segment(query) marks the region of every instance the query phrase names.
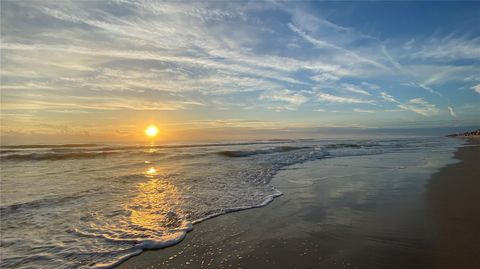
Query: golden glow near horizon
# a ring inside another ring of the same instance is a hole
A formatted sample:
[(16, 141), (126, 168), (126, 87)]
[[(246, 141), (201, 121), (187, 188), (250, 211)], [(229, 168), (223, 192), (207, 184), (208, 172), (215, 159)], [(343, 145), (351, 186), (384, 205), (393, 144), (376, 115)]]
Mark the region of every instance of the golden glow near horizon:
[(145, 130), (145, 135), (149, 137), (149, 138), (153, 138), (157, 136), (159, 132), (158, 128), (154, 125), (152, 125), (148, 126)]

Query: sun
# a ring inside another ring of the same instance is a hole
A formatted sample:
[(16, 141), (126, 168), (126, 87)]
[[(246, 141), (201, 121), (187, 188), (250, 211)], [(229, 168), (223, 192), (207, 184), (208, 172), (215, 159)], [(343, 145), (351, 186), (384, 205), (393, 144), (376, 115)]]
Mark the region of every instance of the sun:
[(156, 126), (152, 125), (148, 126), (145, 130), (145, 135), (151, 138), (153, 138), (157, 136), (159, 132), (158, 128)]

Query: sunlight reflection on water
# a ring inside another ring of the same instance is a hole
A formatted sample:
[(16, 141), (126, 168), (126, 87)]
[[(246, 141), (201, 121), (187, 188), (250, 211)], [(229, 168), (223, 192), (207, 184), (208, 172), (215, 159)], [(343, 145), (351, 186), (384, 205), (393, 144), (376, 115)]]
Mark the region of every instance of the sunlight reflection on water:
[(137, 188), (137, 194), (130, 202), (125, 205), (125, 209), (130, 212), (130, 217), (131, 223), (137, 226), (155, 231), (173, 228), (186, 227), (188, 223), (184, 216), (185, 214), (181, 211), (182, 196), (177, 187), (166, 179), (156, 177), (158, 174), (156, 167), (150, 167), (145, 173), (147, 177), (151, 178), (149, 181), (138, 183)]

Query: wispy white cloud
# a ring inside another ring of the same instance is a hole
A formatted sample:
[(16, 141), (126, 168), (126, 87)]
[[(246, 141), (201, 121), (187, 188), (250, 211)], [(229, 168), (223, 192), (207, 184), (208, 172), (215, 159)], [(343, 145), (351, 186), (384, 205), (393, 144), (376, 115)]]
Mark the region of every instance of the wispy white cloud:
[(447, 107), (447, 108), (449, 112), (452, 117), (456, 117), (456, 114), (453, 108), (454, 107), (448, 106)]
[(405, 70), (403, 66), (395, 59), (393, 57), (388, 51), (386, 47), (382, 44), (380, 46), (382, 52), (392, 64), (395, 68), (402, 72), (405, 72)]
[(405, 50), (410, 50), (412, 49), (414, 44), (415, 44), (415, 38), (414, 40), (413, 38), (409, 40), (404, 43), (402, 47)]
[(406, 110), (403, 109), (386, 109), (382, 111), (386, 112), (402, 112)]
[(480, 76), (476, 75), (471, 75), (466, 77), (462, 80), (466, 82), (475, 81), (480, 81)]
[(425, 84), (412, 82), (408, 82), (406, 83), (401, 83), (401, 85), (413, 87), (417, 87), (427, 91), (433, 94), (435, 94), (441, 96), (442, 96), (442, 94), (434, 90), (430, 87)]
[(8, 103), (2, 104), (2, 109), (13, 110), (45, 110), (49, 111), (70, 110), (85, 112), (88, 110), (93, 111), (133, 110), (134, 111), (170, 111), (190, 109), (200, 106), (204, 106), (206, 104), (193, 100), (165, 100), (161, 101), (151, 100), (144, 100), (136, 98), (126, 101), (127, 98), (102, 96), (92, 97), (57, 97), (56, 100), (49, 100), (50, 98), (42, 96), (41, 98), (8, 98), (11, 99)]
[(346, 90), (350, 92), (356, 93), (358, 94), (367, 95), (367, 96), (371, 95), (370, 93), (365, 90), (364, 90), (358, 86), (352, 84), (348, 84), (344, 83), (343, 85), (342, 83), (342, 87)]
[(315, 46), (319, 48), (326, 48), (338, 50), (344, 53), (349, 56), (353, 59), (359, 62), (362, 62), (367, 64), (372, 65), (385, 70), (390, 71), (390, 69), (384, 65), (380, 63), (370, 59), (363, 57), (352, 51), (337, 45), (328, 42), (311, 36), (304, 31), (303, 31), (296, 26), (289, 22), (288, 26), (290, 29), (308, 42)]
[(311, 77), (312, 80), (319, 82), (332, 82), (337, 81), (341, 78), (340, 77), (329, 73), (322, 73)]
[(393, 96), (388, 94), (385, 92), (381, 92), (380, 95), (380, 97), (387, 101), (395, 103), (401, 103), (397, 101)]
[(480, 94), (480, 84), (478, 84), (474, 86), (470, 89), (472, 89), (476, 92)]
[(400, 104), (396, 106), (399, 107), (399, 108), (419, 114), (428, 117), (428, 116), (432, 116), (438, 114), (439, 110), (434, 104), (429, 103), (422, 98), (413, 98), (415, 99), (410, 99), (408, 103), (404, 104)]
[(292, 106), (298, 106), (308, 101), (307, 97), (299, 93), (296, 93), (292, 91), (287, 89), (282, 89), (284, 90), (274, 91), (264, 92), (259, 98), (260, 100), (264, 100), (275, 101), (285, 102)]
[(453, 34), (442, 37), (434, 37), (421, 44), (419, 48), (416, 48), (414, 52), (408, 54), (410, 58), (431, 59), (439, 61), (449, 61), (466, 59), (477, 60), (480, 58), (480, 37), (470, 38), (463, 36), (456, 36)]
[(329, 94), (325, 93), (319, 93), (318, 95), (317, 93), (317, 98), (319, 101), (335, 103), (346, 104), (373, 104), (376, 103), (372, 100), (365, 100), (349, 97), (343, 97)]
[(361, 85), (365, 87), (366, 88), (374, 90), (379, 90), (381, 87), (378, 85), (371, 83), (363, 81), (362, 83), (361, 81)]
[(300, 25), (309, 31), (316, 31), (320, 28), (325, 29), (330, 29), (340, 33), (355, 33), (355, 29), (336, 24), (330, 21), (320, 17), (316, 16), (305, 10), (299, 8), (295, 9), (291, 9), (286, 7), (282, 7), (284, 11), (291, 14), (293, 22)]
[(376, 111), (372, 110), (368, 110), (364, 109), (355, 108), (351, 111), (359, 113), (373, 113)]

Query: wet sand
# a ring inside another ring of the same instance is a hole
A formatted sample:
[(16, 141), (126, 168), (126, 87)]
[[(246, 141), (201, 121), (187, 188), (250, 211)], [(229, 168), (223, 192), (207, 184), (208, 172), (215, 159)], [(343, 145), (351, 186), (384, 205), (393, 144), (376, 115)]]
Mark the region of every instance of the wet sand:
[[(469, 232), (479, 228), (478, 190), (463, 184), (476, 184), (473, 179), (478, 173), (478, 166), (473, 159), (480, 148), (464, 147), (455, 156), (464, 162), (451, 164), (440, 170), (447, 163), (453, 163), (452, 154), (441, 152), (403, 152), (369, 156), (347, 157), (321, 160), (293, 166), (281, 171), (271, 183), (285, 194), (265, 207), (228, 214), (197, 224), (184, 241), (170, 248), (145, 252), (121, 264), (119, 268), (323, 268), (440, 268), (443, 262), (451, 262), (443, 268), (474, 268), (474, 252), (478, 253), (478, 232), (474, 236)], [(470, 257), (462, 266), (454, 266), (461, 257)], [(463, 181), (450, 182), (453, 176)], [(456, 191), (456, 195), (446, 191), (452, 188)]]
[(469, 139), (470, 146), (463, 147), (455, 153), (455, 158), (461, 161), (461, 162), (447, 166), (433, 176), (427, 190), (428, 203), (432, 211), (432, 216), (436, 221), (438, 229), (436, 234), (437, 242), (436, 268), (480, 268), (480, 139)]

